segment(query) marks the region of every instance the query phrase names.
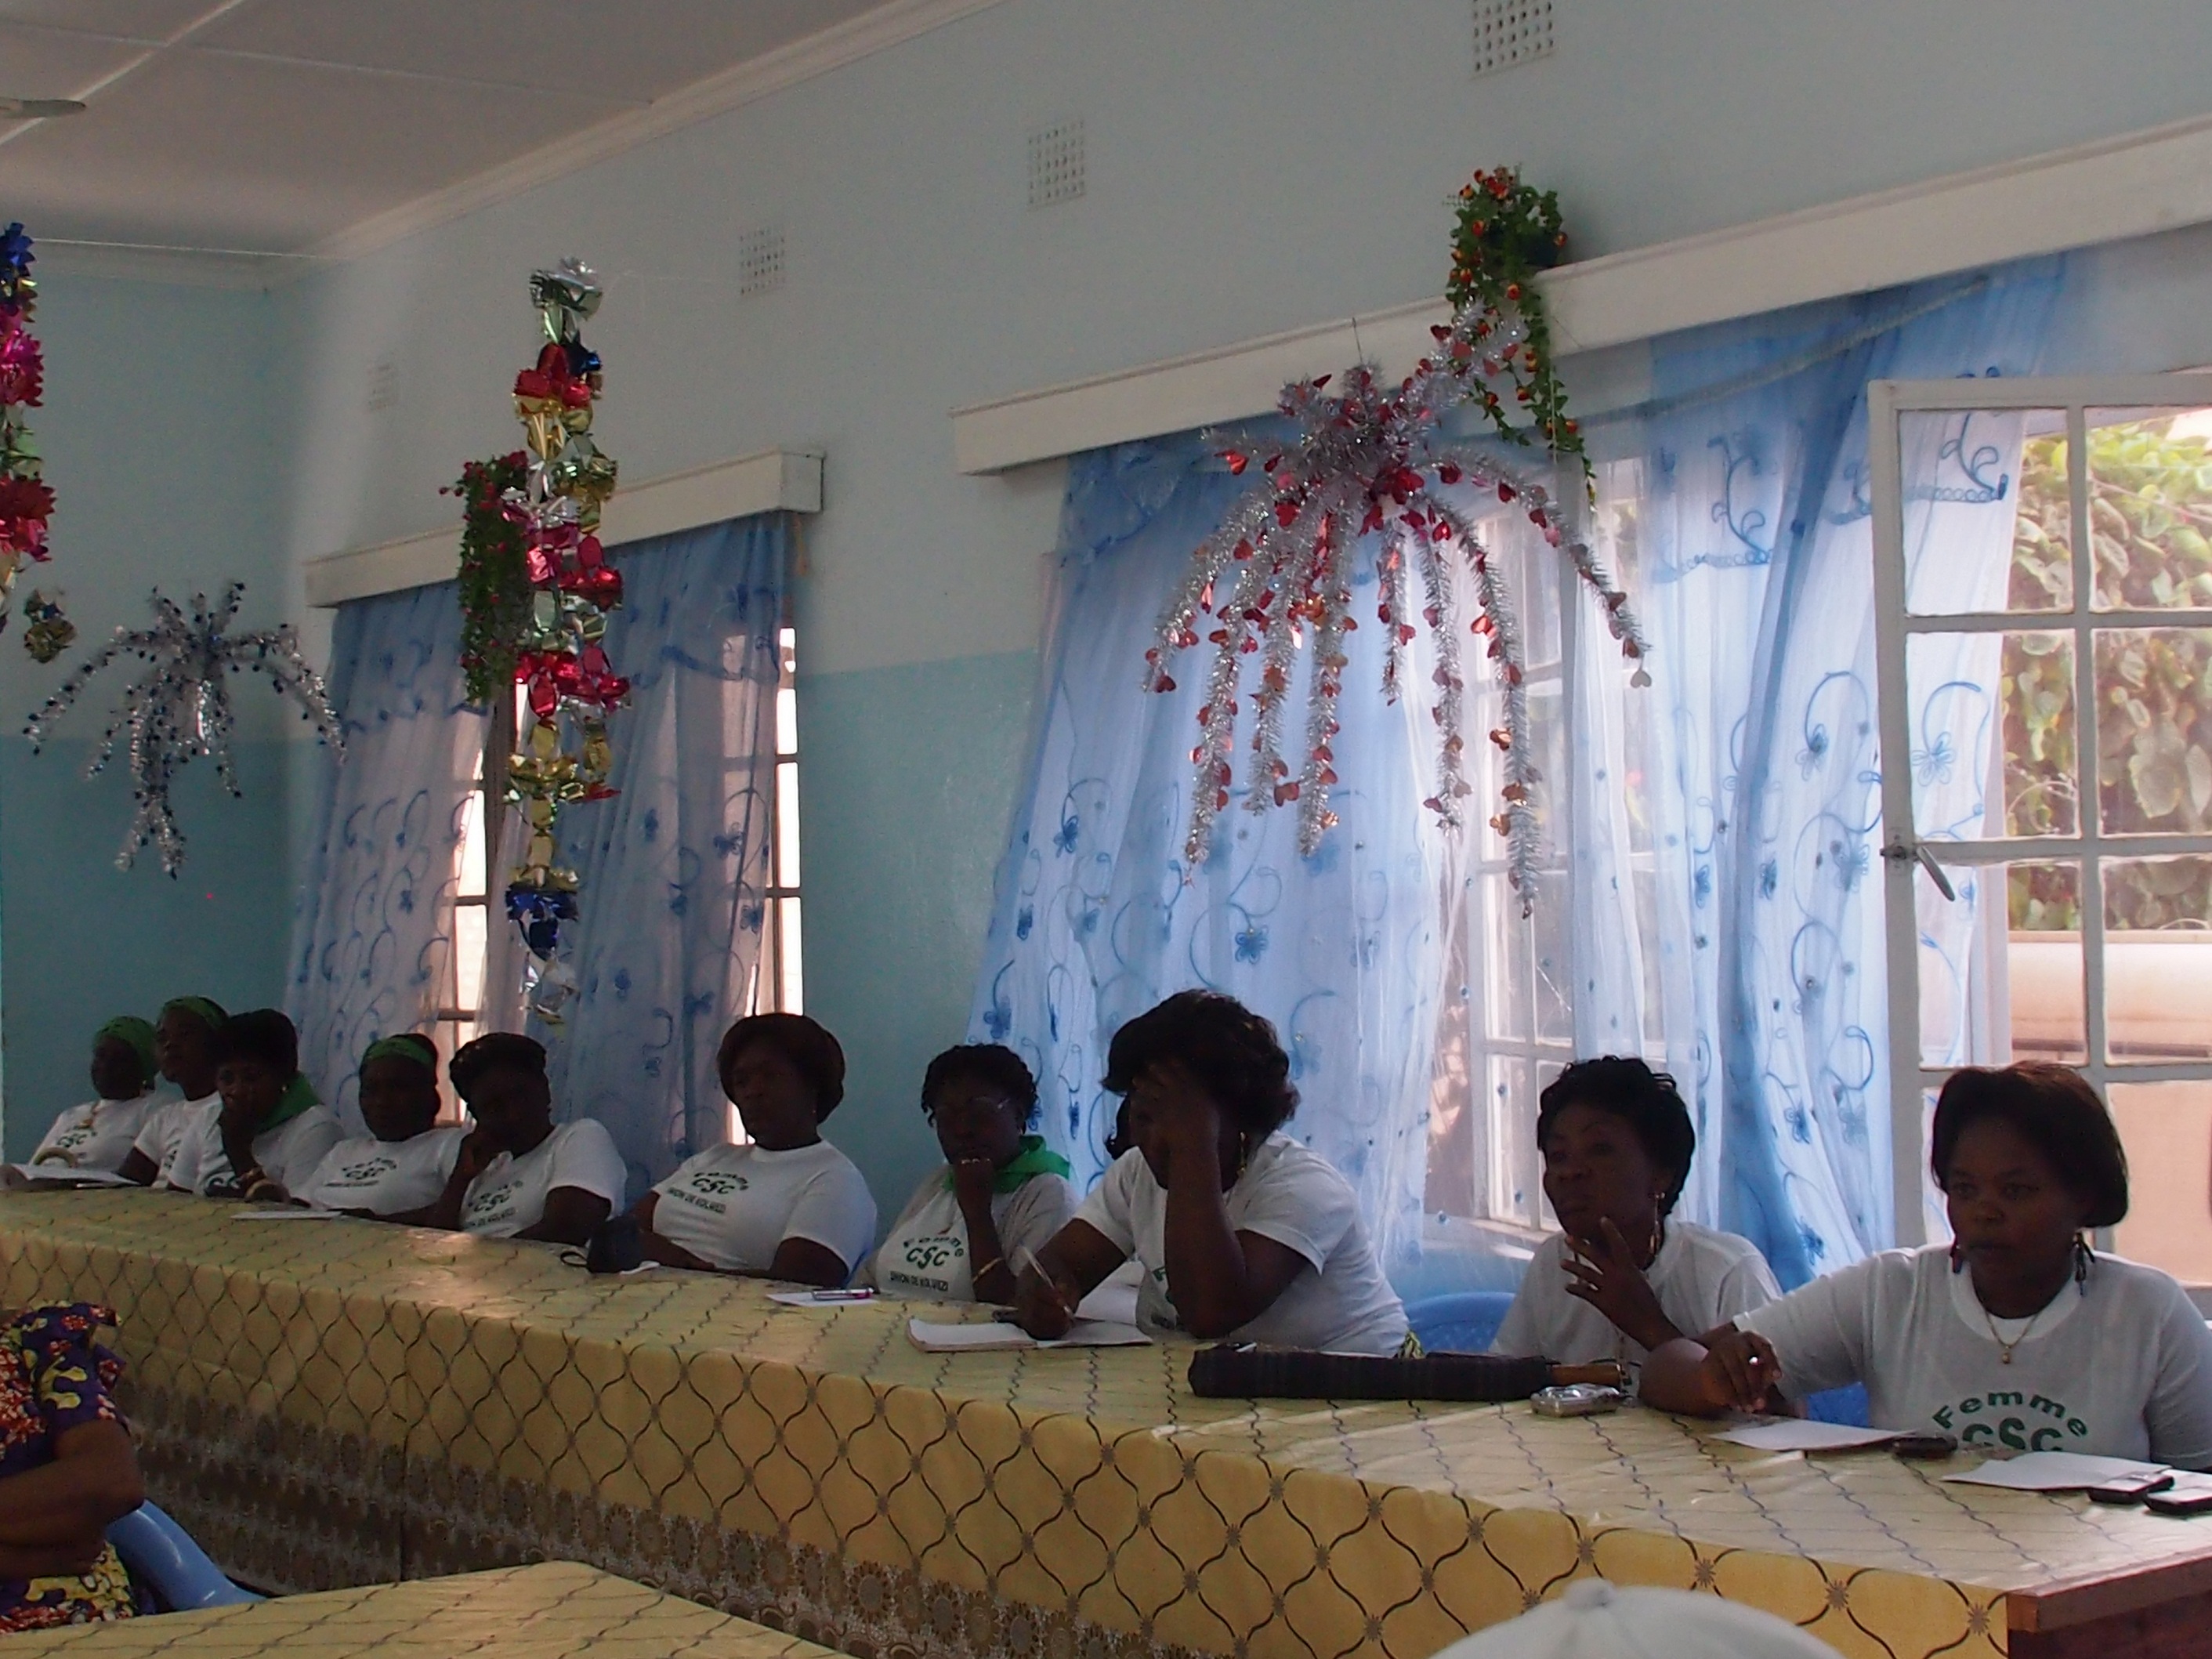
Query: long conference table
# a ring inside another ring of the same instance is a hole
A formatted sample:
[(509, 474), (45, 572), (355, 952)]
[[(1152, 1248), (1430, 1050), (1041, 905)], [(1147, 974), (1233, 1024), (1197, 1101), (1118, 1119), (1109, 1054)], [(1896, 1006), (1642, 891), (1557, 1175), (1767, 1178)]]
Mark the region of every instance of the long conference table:
[(1877, 1450), (1814, 1458), (1733, 1447), (1699, 1425), (1647, 1411), (1553, 1420), (1522, 1406), (1203, 1400), (1188, 1390), (1189, 1346), (926, 1354), (906, 1338), (914, 1304), (780, 1308), (757, 1283), (666, 1271), (592, 1279), (552, 1249), (337, 1219), (258, 1219), (234, 1206), (168, 1194), (88, 1191), (0, 1194), (0, 1261), (8, 1305), (87, 1299), (117, 1310), (129, 1410), (152, 1492), (237, 1577), (278, 1593), (319, 1591), (563, 1559), (580, 1562), (866, 1659), (1132, 1659), (1158, 1652), (1257, 1659), (1425, 1658), (1465, 1632), (1515, 1615), (1583, 1576), (1707, 1591), (1773, 1611), (1848, 1654), (1903, 1658), (2212, 1653), (2212, 1521), (2170, 1520), (2067, 1498), (1961, 1486)]

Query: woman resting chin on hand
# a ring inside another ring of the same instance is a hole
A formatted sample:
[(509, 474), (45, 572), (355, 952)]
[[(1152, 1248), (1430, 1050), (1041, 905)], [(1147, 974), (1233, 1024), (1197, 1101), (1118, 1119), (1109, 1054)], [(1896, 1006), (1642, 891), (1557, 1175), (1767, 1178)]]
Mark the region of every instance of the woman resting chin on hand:
[(1150, 1330), (1364, 1355), (1398, 1352), (1407, 1334), (1404, 1310), (1379, 1269), (1350, 1185), (1320, 1157), (1276, 1132), (1297, 1104), (1286, 1057), (1268, 1023), (1224, 994), (1182, 992), (1121, 1028), (1111, 1042), (1103, 1085), (1127, 1097), (1128, 1133), (1135, 1143), (1018, 1279), (1018, 1318), (1032, 1336), (1064, 1335), (1081, 1300), (1127, 1258), (1141, 1262), (1138, 1322)]

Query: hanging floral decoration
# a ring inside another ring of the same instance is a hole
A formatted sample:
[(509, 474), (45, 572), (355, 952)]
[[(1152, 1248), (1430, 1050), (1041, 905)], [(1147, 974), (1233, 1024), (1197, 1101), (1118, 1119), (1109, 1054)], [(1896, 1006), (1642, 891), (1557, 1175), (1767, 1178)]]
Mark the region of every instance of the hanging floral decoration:
[(506, 492), (524, 489), (528, 481), (527, 456), (520, 450), (492, 459), (465, 463), (459, 480), (443, 493), (461, 496), (464, 510), (458, 589), (463, 615), (460, 655), (469, 702), (477, 705), (492, 705), (512, 684), (521, 633), (535, 592), (526, 558), (524, 525), (507, 511)]
[(1566, 414), (1565, 398), (1553, 370), (1552, 342), (1543, 295), (1534, 278), (1563, 258), (1567, 239), (1556, 194), (1524, 184), (1512, 168), (1478, 170), (1459, 193), (1448, 300), (1458, 313), (1474, 306), (1493, 316), (1518, 314), (1523, 335), (1517, 349), (1498, 355), (1500, 386), (1484, 386), (1475, 399), (1499, 435), (1525, 447), (1539, 439), (1556, 455), (1572, 454), (1582, 467), (1586, 485), (1594, 483), (1578, 424)]
[[(1404, 689), (1406, 651), (1425, 623), (1433, 641), (1437, 788), (1424, 805), (1456, 830), (1467, 795), (1459, 606), (1451, 560), (1462, 561), (1472, 575), (1475, 611), (1467, 628), (1483, 645), (1501, 691), (1502, 723), (1486, 737), (1502, 753), (1501, 808), (1489, 823), (1507, 842), (1509, 877), (1527, 908), (1534, 902), (1538, 845), (1521, 619), (1498, 562), (1475, 529), (1474, 501), (1487, 495), (1517, 507), (1598, 596), (1612, 631), (1644, 685), (1646, 644), (1627, 601), (1546, 487), (1443, 431), (1444, 416), (1471, 403), (1495, 414), (1499, 387), (1527, 388), (1528, 313), (1501, 289), (1495, 304), (1479, 290), (1433, 333), (1437, 345), (1399, 386), (1384, 385), (1371, 365), (1355, 366), (1333, 396), (1326, 377), (1290, 384), (1278, 405), (1296, 432), (1280, 448), (1258, 451), (1261, 477), (1200, 546), (1161, 618), (1145, 675), (1149, 690), (1173, 691), (1170, 660), (1204, 641), (1212, 647), (1192, 761), (1195, 772), (1185, 854), (1194, 864), (1208, 855), (1217, 817), (1238, 790), (1234, 756), (1242, 696), (1253, 701), (1243, 805), (1255, 813), (1296, 802), (1301, 851), (1310, 856), (1338, 819), (1329, 809), (1346, 635), (1359, 625), (1350, 613), (1354, 562), (1372, 562), (1387, 647), (1382, 690), (1394, 702)], [(1303, 760), (1296, 772), (1283, 751), (1295, 660), (1311, 641)], [(1255, 455), (1231, 447), (1222, 456), (1232, 473), (1244, 474)], [(1566, 426), (1563, 401), (1548, 402), (1554, 433)], [(1257, 657), (1257, 685), (1245, 687), (1245, 658)]]
[(6, 604), (22, 562), (47, 560), (46, 526), (55, 507), (54, 492), (42, 479), (40, 461), (23, 412), (42, 404), (43, 362), (40, 343), (28, 329), (34, 315), (37, 284), (30, 271), (33, 241), (18, 222), (0, 231), (0, 627), (4, 627)]
[(552, 1024), (575, 986), (573, 969), (559, 955), (562, 923), (577, 917), (578, 873), (557, 863), (554, 826), (565, 806), (611, 797), (607, 714), (627, 699), (630, 682), (615, 672), (603, 645), (609, 612), (622, 604), (622, 577), (606, 561), (596, 532), (603, 503), (617, 487), (617, 462), (599, 452), (591, 435), (594, 404), (601, 386), (601, 359), (583, 343), (580, 326), (596, 312), (602, 296), (593, 272), (573, 259), (532, 276), (530, 295), (541, 315), (545, 339), (534, 365), (517, 375), (514, 405), (525, 429), (527, 460), (522, 482), (501, 491), (502, 514), (519, 530), (524, 569), (531, 589), (515, 641), (512, 680), (525, 688), (524, 721), (509, 769), (508, 798), (522, 807), (526, 824), (526, 848), (506, 889), (507, 908), (532, 955), (526, 990), (533, 1012)]
[(85, 775), (89, 778), (103, 770), (126, 727), (136, 811), (116, 864), (130, 869), (140, 848), (155, 844), (165, 872), (174, 878), (183, 864), (185, 840), (173, 814), (170, 793), (176, 773), (198, 755), (212, 756), (223, 785), (234, 796), (241, 796), (230, 750), (234, 721), (227, 680), (232, 672), (257, 672), (301, 706), (301, 718), (316, 723), (321, 740), (343, 757), (343, 732), (320, 678), (300, 653), (292, 626), (232, 635), (245, 585), (233, 582), (216, 608), (197, 593), (189, 614), (156, 591), (150, 597), (156, 621), (149, 629), (117, 629), (113, 641), (70, 675), (24, 727), (36, 753), (54, 721), (70, 709), (93, 678), (123, 655), (137, 656), (148, 665), (127, 685)]

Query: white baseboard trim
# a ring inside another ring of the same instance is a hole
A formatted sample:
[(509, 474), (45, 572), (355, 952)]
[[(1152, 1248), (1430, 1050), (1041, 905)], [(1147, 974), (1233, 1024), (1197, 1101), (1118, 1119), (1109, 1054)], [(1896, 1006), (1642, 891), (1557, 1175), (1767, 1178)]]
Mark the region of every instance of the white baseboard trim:
[[(822, 505), (823, 458), (820, 454), (772, 450), (623, 488), (605, 503), (599, 535), (608, 548), (769, 511), (818, 514)], [(312, 606), (331, 607), (352, 600), (453, 580), (459, 570), (459, 526), (457, 523), (422, 534), (309, 560), (303, 565), (307, 600)]]
[[(2212, 221), (2212, 117), (2203, 117), (1565, 266), (1540, 278), (1562, 356), (1653, 337), (1674, 331), (2016, 259)], [(951, 414), (956, 463), (963, 474), (984, 474), (1108, 445), (1257, 416), (1271, 410), (1286, 380), (1341, 370), (1364, 352), (1393, 376), (1403, 374), (1432, 343), (1429, 329), (1449, 316), (1443, 301), (1424, 301), (965, 407)]]

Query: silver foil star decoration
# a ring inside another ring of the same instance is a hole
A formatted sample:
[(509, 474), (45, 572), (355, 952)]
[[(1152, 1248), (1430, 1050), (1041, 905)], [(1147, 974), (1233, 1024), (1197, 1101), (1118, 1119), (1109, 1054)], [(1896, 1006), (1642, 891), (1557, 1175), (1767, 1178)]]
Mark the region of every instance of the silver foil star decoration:
[(213, 609), (204, 594), (194, 594), (190, 614), (155, 590), (150, 597), (156, 623), (148, 629), (117, 629), (113, 641), (71, 674), (23, 728), (36, 753), (54, 722), (72, 708), (94, 678), (125, 654), (141, 658), (148, 665), (129, 682), (85, 775), (88, 778), (103, 771), (126, 727), (136, 812), (116, 864), (130, 869), (138, 851), (150, 842), (157, 846), (164, 871), (173, 878), (183, 864), (185, 840), (171, 808), (170, 790), (178, 770), (200, 755), (211, 756), (226, 789), (241, 797), (230, 748), (234, 724), (228, 681), (232, 672), (257, 672), (301, 706), (301, 718), (316, 722), (321, 739), (343, 758), (343, 732), (322, 681), (300, 653), (291, 625), (234, 635), (231, 631), (245, 588), (234, 581)]

